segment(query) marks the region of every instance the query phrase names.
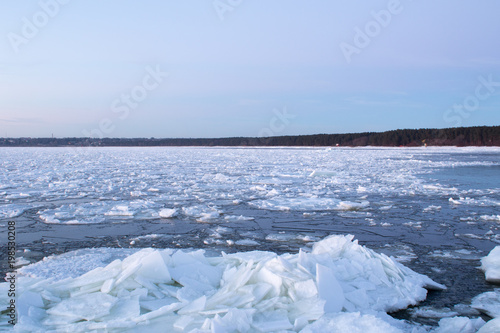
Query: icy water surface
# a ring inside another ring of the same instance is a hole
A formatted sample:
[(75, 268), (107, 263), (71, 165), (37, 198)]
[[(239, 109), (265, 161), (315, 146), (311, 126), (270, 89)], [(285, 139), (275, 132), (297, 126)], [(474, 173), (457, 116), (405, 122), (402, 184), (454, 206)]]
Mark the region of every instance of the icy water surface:
[[(479, 315), (467, 307), (474, 296), (494, 288), (484, 281), (484, 274), (478, 270), (479, 260), (500, 242), (500, 148), (152, 148), (1, 148), (0, 153), (0, 231), (5, 234), (8, 221), (16, 221), (19, 264), (37, 261), (46, 256), (81, 248), (100, 247), (135, 248), (202, 248), (211, 253), (263, 250), (279, 253), (294, 253), (331, 234), (352, 234), (361, 244), (394, 257), (405, 265), (447, 286), (447, 290), (429, 294), (421, 309), (450, 309), (462, 315)], [(438, 321), (425, 311), (408, 310), (394, 315), (432, 325)], [(6, 262), (2, 252), (2, 266)]]

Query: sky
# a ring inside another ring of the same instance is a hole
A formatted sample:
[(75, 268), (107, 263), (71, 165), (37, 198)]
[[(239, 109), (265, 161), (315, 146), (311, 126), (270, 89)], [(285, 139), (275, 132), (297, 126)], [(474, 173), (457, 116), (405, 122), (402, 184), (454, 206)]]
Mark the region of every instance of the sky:
[(21, 1), (8, 0), (0, 2), (0, 137), (148, 137), (167, 138), (300, 135), (306, 134), (381, 131), (403, 128), (441, 128), (463, 126), (500, 125), (500, 19), (500, 2), (496, 0), (471, 1), (459, 0), (390, 0), (386, 1), (320, 0), (305, 1), (293, 0), (106, 0), (57, 0)]

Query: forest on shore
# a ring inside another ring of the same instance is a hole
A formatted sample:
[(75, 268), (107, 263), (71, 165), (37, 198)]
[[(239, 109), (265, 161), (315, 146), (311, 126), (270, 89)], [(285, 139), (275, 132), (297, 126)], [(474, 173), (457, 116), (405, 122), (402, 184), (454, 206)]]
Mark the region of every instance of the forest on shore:
[(380, 146), (395, 147), (404, 146), (408, 147), (427, 146), (500, 146), (500, 126), (479, 126), (475, 127), (460, 127), (440, 129), (401, 129), (383, 132), (375, 132), (332, 134), (301, 135), (293, 136), (210, 138), (84, 138), (0, 138), (0, 147), (50, 147), (73, 146), (98, 146), (102, 147), (113, 146), (347, 146), (351, 147), (360, 146)]

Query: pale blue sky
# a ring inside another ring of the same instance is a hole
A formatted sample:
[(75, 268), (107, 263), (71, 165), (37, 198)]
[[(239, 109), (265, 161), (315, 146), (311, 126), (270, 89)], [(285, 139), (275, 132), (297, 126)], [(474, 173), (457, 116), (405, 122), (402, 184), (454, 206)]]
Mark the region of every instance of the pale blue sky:
[(256, 0), (149, 0), (141, 1), (119, 0), (65, 0), (11, 1), (0, 2), (0, 136), (63, 137), (99, 136), (114, 137), (211, 137), (337, 133), (387, 130), (401, 128), (438, 128), (458, 126), (500, 125), (500, 46), (498, 42), (500, 2), (493, 0), (476, 1), (454, 0), (428, 1), (276, 0), (272, 1)]

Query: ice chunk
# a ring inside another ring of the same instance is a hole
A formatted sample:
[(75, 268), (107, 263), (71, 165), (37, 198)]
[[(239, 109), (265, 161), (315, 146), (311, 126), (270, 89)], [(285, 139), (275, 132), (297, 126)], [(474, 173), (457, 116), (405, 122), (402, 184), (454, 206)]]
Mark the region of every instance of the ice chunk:
[(334, 313), (339, 312), (342, 310), (345, 298), (342, 288), (337, 280), (334, 275), (331, 269), (322, 265), (317, 264), (316, 269), (316, 280), (319, 296), (322, 299), (326, 301), (324, 308), (325, 313)]
[(261, 332), (277, 332), (292, 329), (293, 327), (289, 320), (286, 312), (282, 310), (277, 311), (260, 313), (254, 317), (254, 321), (251, 325)]
[(349, 211), (356, 210), (360, 210), (369, 206), (369, 201), (356, 202), (346, 201), (342, 201), (338, 204), (337, 208), (338, 210)]
[(206, 296), (203, 296), (199, 298), (186, 305), (185, 307), (181, 308), (177, 313), (181, 315), (193, 313), (197, 313), (203, 310), (205, 307), (207, 299)]
[(172, 297), (163, 297), (163, 298), (150, 301), (141, 301), (140, 304), (141, 307), (150, 311), (153, 311), (161, 308), (175, 303), (179, 301), (176, 298)]
[(83, 320), (92, 320), (106, 316), (111, 312), (111, 308), (118, 302), (118, 298), (102, 293), (98, 292), (96, 293), (91, 293), (76, 297), (66, 299), (47, 310), (48, 314), (55, 316), (63, 317), (68, 323)]
[(440, 309), (429, 307), (418, 307), (420, 308), (415, 308), (410, 310), (413, 316), (424, 318), (441, 318), (454, 317), (459, 315), (459, 313), (455, 311), (453, 311), (449, 308), (438, 308)]
[(478, 333), (496, 333), (500, 332), (500, 318), (496, 318), (494, 319), (489, 321), (476, 332)]
[(320, 319), (304, 328), (300, 333), (337, 332), (362, 333), (403, 333), (403, 331), (378, 318), (373, 315), (367, 314), (362, 315), (358, 312), (348, 313), (329, 314), (324, 316)]
[(191, 316), (180, 316), (176, 321), (173, 326), (176, 330), (184, 331), (194, 320), (195, 319)]
[(115, 279), (107, 279), (103, 284), (100, 290), (103, 293), (109, 293), (113, 288), (115, 284)]
[(450, 318), (444, 318), (439, 321), (439, 327), (433, 332), (438, 333), (475, 333), (480, 327), (484, 325), (484, 321), (480, 318), (476, 319), (472, 319), (465, 317), (454, 317)]
[(481, 268), (485, 273), (486, 281), (494, 283), (500, 283), (500, 246), (497, 246), (491, 250), (489, 254), (481, 259)]
[(193, 252), (189, 254), (182, 251), (178, 251), (172, 255), (172, 260), (170, 269), (171, 277), (182, 285), (189, 285), (191, 281), (196, 281), (203, 284), (208, 285), (214, 288), (218, 287), (223, 273), (222, 269), (216, 267), (209, 264), (202, 251)]
[(258, 246), (259, 244), (260, 243), (256, 241), (251, 239), (242, 239), (237, 241), (236, 240), (235, 244), (241, 246)]
[(200, 218), (204, 220), (213, 218), (217, 218), (222, 213), (213, 207), (203, 206), (192, 206), (190, 207), (183, 207), (182, 210), (185, 215), (191, 217)]
[(214, 212), (201, 213), (198, 218), (197, 221), (200, 222), (210, 222), (218, 218), (221, 214), (221, 213), (217, 211), (212, 211)]
[(232, 308), (222, 317), (217, 315), (212, 322), (212, 332), (222, 333), (234, 331), (239, 332), (250, 332), (251, 324), (253, 320), (254, 309), (236, 309)]
[(124, 249), (102, 248), (96, 249), (82, 249), (73, 251), (56, 256), (45, 257), (42, 261), (21, 267), (18, 272), (24, 275), (35, 278), (51, 278), (55, 280), (61, 280), (69, 277), (76, 278), (96, 268), (106, 266), (115, 259), (122, 259), (138, 251), (135, 249)]
[[(312, 254), (328, 254), (334, 257), (339, 257), (347, 246), (352, 242), (353, 242), (354, 237), (353, 235), (349, 235), (345, 236), (331, 236), (324, 239), (314, 244), (313, 247)], [(357, 240), (354, 241), (357, 246)]]
[(120, 321), (129, 320), (133, 318), (139, 317), (140, 313), (140, 308), (139, 297), (132, 297), (130, 298), (123, 298), (118, 301), (110, 310), (110, 314), (104, 317), (100, 318), (100, 321), (106, 322), (107, 321), (111, 322), (116, 321)]
[(471, 307), (476, 309), (486, 314), (491, 317), (495, 318), (500, 317), (500, 289), (496, 289), (495, 291), (483, 293), (473, 298), (471, 303)]
[(482, 215), (479, 217), (483, 220), (487, 221), (500, 222), (500, 215)]
[(5, 218), (13, 218), (18, 217), (23, 214), (26, 210), (30, 208), (29, 206), (23, 205), (9, 204), (5, 204), (7, 205), (2, 205), (0, 208), (0, 218), (4, 219)]
[(137, 270), (136, 274), (148, 279), (152, 282), (157, 283), (167, 283), (171, 281), (171, 276), (162, 256), (159, 251), (155, 251), (144, 257), (141, 260), (141, 267)]
[(163, 218), (171, 218), (176, 216), (177, 214), (177, 209), (173, 208), (175, 209), (161, 209), (159, 213), (159, 216)]
[(311, 279), (307, 279), (309, 280), (302, 281), (298, 281), (294, 283), (294, 291), (297, 297), (300, 298), (310, 298), (315, 296), (318, 294), (318, 290), (316, 285), (314, 281)]
[(182, 307), (183, 305), (182, 303), (176, 302), (178, 303), (173, 303), (169, 305), (166, 305), (158, 309), (144, 314), (139, 317), (134, 319), (134, 321), (139, 322), (141, 322), (151, 320), (160, 317), (173, 314), (176, 311)]
[(42, 298), (40, 294), (29, 291), (26, 291), (20, 295), (17, 301), (17, 309), (19, 317), (24, 316), (28, 316), (31, 308), (33, 307), (42, 308), (44, 307), (44, 303)]

